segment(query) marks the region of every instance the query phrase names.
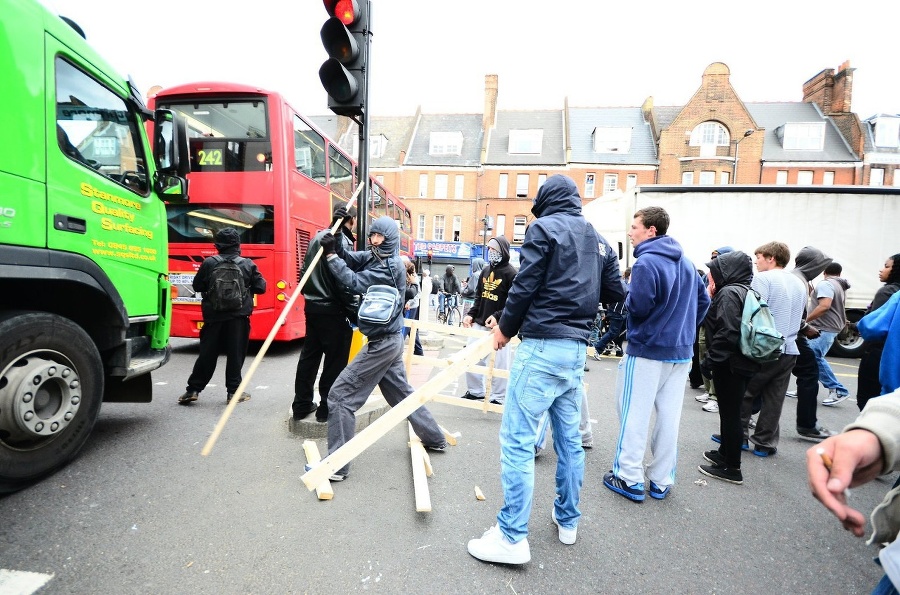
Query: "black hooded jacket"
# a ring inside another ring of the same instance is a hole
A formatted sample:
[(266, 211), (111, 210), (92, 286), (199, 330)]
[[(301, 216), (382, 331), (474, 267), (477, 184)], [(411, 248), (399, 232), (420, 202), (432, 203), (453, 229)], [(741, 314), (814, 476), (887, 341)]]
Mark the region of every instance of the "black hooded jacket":
[(748, 376), (752, 375), (759, 370), (759, 364), (747, 358), (741, 353), (740, 346), (741, 323), (744, 300), (753, 277), (751, 257), (740, 251), (734, 251), (719, 256), (707, 264), (716, 288), (710, 307), (703, 322), (707, 344), (707, 360), (712, 364), (729, 364), (732, 373)]
[(263, 294), (266, 290), (266, 281), (262, 276), (256, 265), (250, 258), (240, 258), (240, 237), (236, 229), (229, 227), (220, 230), (216, 235), (215, 246), (220, 255), (230, 260), (236, 260), (239, 267), (243, 273), (245, 284), (248, 289), (241, 308), (232, 312), (215, 311), (206, 296), (212, 270), (218, 262), (215, 257), (207, 257), (201, 264), (195, 276), (192, 284), (194, 291), (202, 293), (201, 308), (205, 322), (226, 320), (243, 316), (249, 316), (253, 309), (253, 294)]
[(493, 315), (496, 321), (500, 319), (509, 291), (517, 272), (515, 268), (510, 262), (510, 246), (508, 241), (503, 235), (493, 239), (499, 246), (502, 259), (497, 265), (488, 265), (481, 269), (475, 289), (473, 306), (465, 314), (472, 317), (475, 323), (484, 326), (487, 318)]

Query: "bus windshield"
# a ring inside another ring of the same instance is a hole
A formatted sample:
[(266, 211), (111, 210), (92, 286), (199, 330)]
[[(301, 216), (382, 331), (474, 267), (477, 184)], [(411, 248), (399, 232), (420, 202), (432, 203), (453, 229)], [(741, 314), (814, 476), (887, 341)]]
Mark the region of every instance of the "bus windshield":
[(249, 100), (230, 100), (177, 103), (160, 103), (160, 108), (169, 109), (185, 116), (190, 142), (191, 172), (222, 172), (271, 171), (272, 166), (271, 145), (269, 134), (266, 101), (259, 99)]
[(269, 205), (221, 205), (199, 204), (178, 205), (166, 204), (168, 224), (168, 242), (173, 243), (208, 243), (212, 241), (219, 230), (226, 227), (232, 227), (238, 231), (242, 244), (274, 244), (274, 208)]

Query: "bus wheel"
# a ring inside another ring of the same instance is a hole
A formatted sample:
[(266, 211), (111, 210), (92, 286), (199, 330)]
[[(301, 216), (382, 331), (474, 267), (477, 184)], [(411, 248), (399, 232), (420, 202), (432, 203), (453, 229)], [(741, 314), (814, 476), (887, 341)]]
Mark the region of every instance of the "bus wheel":
[(828, 355), (835, 357), (854, 358), (860, 358), (863, 353), (863, 339), (860, 334), (856, 324), (862, 316), (863, 312), (851, 310), (847, 312), (848, 322), (843, 330), (836, 336)]
[(25, 487), (56, 470), (74, 458), (86, 441), (99, 414), (104, 385), (103, 367), (98, 350), (89, 336), (77, 325), (68, 319), (49, 313), (16, 311), (0, 315), (0, 493), (12, 492)]

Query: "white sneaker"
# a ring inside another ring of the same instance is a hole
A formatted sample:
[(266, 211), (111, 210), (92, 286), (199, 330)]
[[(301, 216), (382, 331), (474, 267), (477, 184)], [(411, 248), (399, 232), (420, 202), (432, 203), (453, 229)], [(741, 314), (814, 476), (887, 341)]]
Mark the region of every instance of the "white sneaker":
[(828, 397), (822, 401), (822, 405), (827, 406), (835, 406), (840, 403), (849, 398), (849, 393), (844, 395), (838, 394), (836, 389), (830, 389)]
[(507, 564), (524, 564), (530, 561), (530, 548), (526, 537), (517, 543), (511, 543), (501, 532), (498, 525), (494, 525), (484, 533), (480, 539), (473, 539), (468, 542), (467, 549), (471, 555), (483, 561)]
[(713, 400), (709, 400), (702, 408), (703, 411), (710, 412), (714, 413), (719, 411), (719, 407), (717, 401)]
[(695, 396), (695, 400), (698, 402), (703, 403), (707, 403), (709, 400), (709, 395), (708, 393), (704, 393), (699, 395)]
[(551, 518), (554, 524), (556, 524), (558, 528), (558, 538), (563, 544), (570, 545), (574, 544), (576, 542), (577, 534), (577, 526), (574, 528), (566, 528), (560, 525), (555, 516), (555, 508), (551, 508)]
[(797, 392), (795, 391), (787, 391), (785, 394), (786, 397), (791, 398), (797, 398)]

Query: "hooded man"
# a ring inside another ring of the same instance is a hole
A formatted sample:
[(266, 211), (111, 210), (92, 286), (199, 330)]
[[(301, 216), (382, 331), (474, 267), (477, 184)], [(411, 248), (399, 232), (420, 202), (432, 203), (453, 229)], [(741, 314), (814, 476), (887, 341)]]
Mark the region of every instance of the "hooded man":
[[(507, 296), (517, 272), (514, 266), (510, 264), (510, 252), (508, 240), (502, 235), (488, 241), (488, 263), (480, 259), (481, 265), (476, 282), (474, 278), (469, 284), (474, 288), (474, 303), (463, 318), (462, 327), (490, 330), (501, 317)], [(476, 400), (483, 400), (485, 396), (485, 379), (481, 373), (466, 372), (467, 391), (462, 398)], [(491, 384), (490, 401), (495, 404), (504, 404), (508, 380), (494, 375)], [(496, 352), (494, 363), (495, 369), (508, 370), (510, 362), (510, 348), (504, 347)], [(478, 364), (484, 366), (489, 358), (485, 357)], [(477, 262), (473, 259), (473, 279)], [(469, 339), (469, 344), (479, 339), (473, 337)]]
[[(355, 436), (356, 422), (355, 413), (367, 400), (377, 384), (388, 405), (394, 406), (414, 391), (408, 382), (402, 359), (403, 351), (402, 335), (404, 303), (402, 297), (397, 301), (388, 321), (380, 326), (364, 327), (360, 319), (360, 329), (368, 336), (368, 341), (353, 360), (339, 375), (328, 394), (328, 453), (332, 453)], [(396, 220), (383, 215), (373, 222), (369, 231), (369, 249), (364, 251), (346, 251), (331, 233), (324, 234), (320, 241), (330, 271), (338, 283), (353, 293), (363, 295), (372, 285), (383, 285), (396, 288), (401, 297), (405, 294), (407, 273), (399, 254), (399, 232)], [(415, 432), (428, 450), (443, 451), (447, 444), (442, 431), (429, 411), (424, 407), (420, 407), (408, 417)], [(331, 481), (343, 481), (348, 475), (349, 463), (330, 477)]]
[(550, 519), (557, 525), (559, 540), (566, 545), (575, 544), (580, 513), (578, 506), (584, 471), (584, 455), (579, 428), (584, 391), (583, 386), (584, 365), (591, 324), (600, 300), (616, 301), (623, 298), (617, 256), (581, 214), (582, 201), (573, 179), (558, 174), (549, 178), (538, 191), (532, 210), (536, 219), (528, 226), (520, 254), (521, 265), (510, 289), (499, 322), (493, 329), (495, 351), (504, 348), (512, 336), (522, 337), (513, 362), (500, 430), (501, 476), (504, 504), (497, 516), (497, 523), (480, 538), (468, 541), (469, 554), (483, 561), (511, 564), (525, 564), (531, 559), (527, 535), (534, 490), (534, 449), (539, 421), (544, 412), (549, 412), (557, 455), (555, 495)]
[[(817, 442), (834, 435), (834, 433), (818, 423), (816, 414), (817, 404), (819, 370), (815, 354), (811, 348), (808, 339), (814, 339), (820, 333), (806, 321), (807, 311), (804, 309), (804, 317), (797, 337), (796, 344), (799, 353), (792, 372), (796, 379), (797, 389), (795, 393), (788, 392), (787, 396), (798, 398), (797, 411), (797, 431), (801, 438)], [(811, 283), (833, 260), (817, 248), (807, 246), (800, 250), (795, 258), (795, 268), (791, 271), (806, 285), (808, 297), (812, 294), (813, 288)]]
[(450, 296), (455, 296), (447, 309), (452, 308), (455, 304), (456, 296), (461, 293), (461, 286), (459, 281), (455, 275), (455, 267), (452, 265), (446, 265), (445, 274), (441, 277), (440, 290), (438, 297), (438, 303), (439, 309), (443, 310), (446, 299)]
[[(250, 331), (250, 316), (254, 307), (252, 295), (266, 293), (266, 282), (251, 259), (241, 257), (240, 236), (235, 228), (225, 227), (217, 232), (214, 244), (219, 254), (208, 257), (202, 262), (193, 281), (193, 290), (202, 293), (201, 309), (203, 317), (203, 326), (200, 331), (200, 350), (187, 384), (185, 393), (179, 397), (178, 404), (189, 405), (198, 399), (200, 393), (206, 386), (214, 373), (219, 353), (224, 350), (227, 356), (225, 377), (227, 393), (226, 400), (230, 402), (242, 381), (241, 371), (247, 351)], [(235, 263), (242, 274), (245, 291), (240, 308), (224, 311), (215, 309), (211, 300), (214, 268), (225, 262)], [(240, 394), (239, 403), (248, 400), (251, 396), (247, 392)]]

